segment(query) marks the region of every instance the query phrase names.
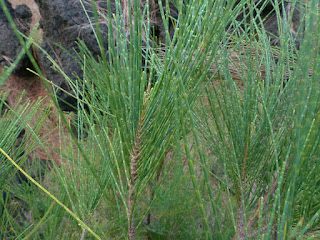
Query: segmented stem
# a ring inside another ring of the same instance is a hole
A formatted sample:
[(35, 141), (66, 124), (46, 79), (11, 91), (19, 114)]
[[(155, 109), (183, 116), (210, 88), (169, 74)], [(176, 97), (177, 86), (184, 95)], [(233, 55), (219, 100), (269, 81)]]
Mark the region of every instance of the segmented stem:
[(131, 173), (131, 177), (129, 185), (128, 211), (128, 232), (129, 238), (130, 240), (134, 240), (135, 238), (135, 233), (136, 231), (134, 223), (134, 208), (133, 208), (136, 191), (135, 187), (138, 174), (137, 172), (138, 166), (138, 161), (140, 157), (141, 151), (140, 153), (141, 134), (142, 128), (145, 112), (146, 106), (149, 99), (149, 95), (151, 86), (149, 82), (149, 84), (146, 93), (145, 100), (142, 111), (138, 126), (135, 143), (134, 145), (133, 152), (131, 155), (130, 168)]

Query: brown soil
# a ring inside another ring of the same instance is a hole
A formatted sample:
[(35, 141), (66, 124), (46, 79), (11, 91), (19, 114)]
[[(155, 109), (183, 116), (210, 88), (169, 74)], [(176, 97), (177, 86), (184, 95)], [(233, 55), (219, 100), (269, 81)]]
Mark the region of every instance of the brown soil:
[[(15, 108), (19, 104), (29, 101), (33, 103), (40, 99), (42, 99), (41, 109), (39, 109), (39, 113), (46, 111), (50, 108), (51, 113), (47, 116), (43, 125), (38, 135), (46, 143), (49, 156), (45, 150), (39, 147), (30, 154), (30, 158), (36, 158), (46, 160), (50, 159), (49, 154), (55, 162), (60, 165), (60, 155), (53, 150), (55, 149), (59, 149), (59, 134), (58, 125), (59, 119), (57, 116), (57, 112), (44, 85), (39, 77), (35, 76), (19, 76), (11, 75), (0, 90), (0, 92), (10, 92), (6, 100), (11, 108)], [(31, 10), (33, 14), (31, 28), (40, 20), (40, 15), (38, 7), (34, 0), (9, 0), (11, 3), (13, 8), (20, 4), (26, 4)], [(30, 125), (36, 125), (39, 118)], [(38, 33), (41, 38), (41, 29)], [(0, 73), (2, 70), (0, 66)]]
[[(60, 166), (60, 155), (53, 150), (59, 148), (59, 141), (58, 122), (57, 111), (53, 105), (48, 93), (44, 85), (40, 79), (36, 76), (20, 77), (13, 75), (11, 75), (4, 84), (0, 92), (8, 92), (9, 94), (6, 100), (10, 107), (13, 108), (17, 107), (17, 104), (28, 102), (34, 103), (38, 100), (42, 100), (41, 107), (37, 115), (34, 120), (30, 125), (36, 126), (39, 120), (39, 114), (43, 113), (49, 109), (50, 113), (47, 115), (43, 125), (38, 135), (45, 142), (48, 147), (47, 150), (54, 161)], [(50, 158), (45, 151), (45, 150), (39, 147), (29, 155), (31, 156), (29, 157), (38, 159), (49, 160)], [(2, 70), (0, 67), (0, 71)]]

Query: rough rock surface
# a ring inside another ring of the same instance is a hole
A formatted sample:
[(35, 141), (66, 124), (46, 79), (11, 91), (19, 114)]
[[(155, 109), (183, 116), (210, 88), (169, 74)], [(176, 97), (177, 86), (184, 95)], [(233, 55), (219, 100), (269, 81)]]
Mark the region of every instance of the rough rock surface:
[[(279, 29), (277, 16), (276, 11), (274, 11), (275, 2), (269, 2), (262, 10), (262, 6), (265, 4), (262, 0), (257, 6), (257, 9), (261, 10), (260, 17), (264, 20), (264, 27), (270, 39), (270, 44), (278, 46), (280, 45), (279, 36)], [(281, 1), (279, 4), (280, 15), (285, 18), (289, 21), (292, 12), (292, 17), (289, 23), (289, 29), (290, 33), (295, 41), (297, 48), (299, 48), (300, 42), (298, 31), (300, 24), (300, 19), (302, 10), (300, 5), (293, 6), (293, 4), (289, 1), (284, 1), (283, 7)], [(247, 9), (247, 22), (251, 21), (250, 18), (249, 9)], [(240, 14), (237, 19), (240, 21), (244, 19), (244, 14)], [(254, 10), (254, 16), (258, 13)], [(257, 20), (257, 23), (260, 23), (260, 20)]]
[[(301, 8), (298, 4), (293, 10), (293, 6), (292, 3), (288, 1), (284, 3), (284, 8), (283, 10), (280, 6), (281, 13), (285, 16), (287, 20), (290, 19), (290, 15), (292, 10), (292, 18), (290, 22), (288, 23), (289, 25), (290, 33), (295, 41), (297, 48), (299, 48), (300, 44), (300, 38), (298, 32), (300, 24), (300, 20)], [(264, 23), (265, 28), (267, 32), (269, 32), (271, 40), (271, 44), (276, 45), (280, 45), (279, 38), (279, 30), (277, 18), (276, 14), (274, 11), (267, 19)]]
[[(43, 31), (43, 42), (41, 46), (60, 66), (65, 74), (74, 79), (78, 77), (82, 79), (82, 70), (74, 58), (75, 53), (78, 49), (77, 40), (79, 39), (83, 41), (94, 56), (100, 55), (100, 50), (91, 26), (83, 8), (85, 8), (90, 19), (94, 22), (90, 1), (83, 1), (85, 6), (82, 6), (79, 0), (68, 1), (62, 0), (50, 1), (52, 0), (35, 0), (39, 7), (41, 16), (46, 16), (41, 18), (40, 25)], [(60, 107), (66, 111), (71, 111), (76, 104), (74, 99), (68, 93), (73, 93), (66, 82), (63, 76), (52, 67), (52, 63), (49, 61), (44, 53), (41, 50), (38, 54), (38, 59), (48, 79), (52, 81), (57, 86), (62, 88), (68, 92), (57, 90), (57, 94), (60, 99)], [(164, 27), (160, 24), (161, 18), (158, 5), (154, 3), (154, 21), (153, 26), (160, 38), (164, 38)], [(99, 19), (100, 24), (100, 28), (105, 49), (107, 50), (108, 32), (107, 22), (103, 18)], [(97, 8), (106, 10), (107, 0), (98, 2)], [(177, 10), (170, 4), (172, 9), (173, 17), (177, 18)], [(115, 1), (111, 0), (112, 11), (115, 12)], [(173, 34), (173, 28), (171, 24), (171, 31)], [(165, 1), (162, 0), (164, 5), (165, 7)], [(62, 50), (61, 47), (66, 50)]]
[[(43, 31), (43, 42), (41, 46), (60, 66), (64, 72), (71, 78), (82, 77), (82, 72), (80, 67), (74, 58), (75, 53), (78, 49), (76, 42), (79, 39), (83, 40), (94, 56), (100, 55), (100, 51), (92, 29), (80, 1), (72, 1), (58, 0), (54, 1), (48, 0), (35, 0), (39, 7), (41, 16), (46, 16), (41, 18), (40, 25)], [(64, 89), (68, 92), (72, 91), (61, 74), (52, 67), (53, 64), (49, 61), (44, 52), (38, 50), (38, 60), (47, 78), (52, 81), (55, 85)], [(57, 95), (62, 101), (60, 101), (62, 110), (67, 110), (71, 111), (72, 107), (64, 102), (65, 101), (74, 105), (75, 105), (74, 99), (68, 94), (61, 90), (57, 90)], [(106, 44), (108, 39), (108, 30), (106, 24), (100, 24), (100, 28), (102, 33), (104, 43)], [(84, 5), (90, 18), (93, 19), (91, 4), (84, 3)]]
[[(10, 66), (13, 61), (15, 60), (22, 48), (4, 13), (0, 7), (0, 63), (2, 67), (6, 66)], [(13, 18), (17, 27), (20, 32), (27, 35), (29, 31), (32, 18), (32, 12), (25, 4), (17, 6), (16, 9), (13, 9), (10, 3), (6, 0), (4, 0), (9, 12)], [(22, 75), (26, 74), (25, 68), (30, 66), (30, 62), (26, 56), (19, 62), (19, 63), (13, 72), (18, 75)]]

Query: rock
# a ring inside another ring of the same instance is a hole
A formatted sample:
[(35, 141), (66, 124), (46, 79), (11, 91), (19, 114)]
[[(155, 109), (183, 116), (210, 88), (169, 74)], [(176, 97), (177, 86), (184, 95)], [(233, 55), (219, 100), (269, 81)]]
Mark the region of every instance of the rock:
[[(270, 2), (262, 9), (264, 2), (260, 2), (262, 3), (257, 4), (257, 9), (261, 10), (260, 17), (264, 20), (263, 24), (266, 31), (270, 39), (270, 43), (273, 45), (278, 46), (280, 45), (279, 37), (279, 33), (278, 18), (276, 12), (274, 8), (274, 2)], [(288, 20), (292, 10), (293, 12), (291, 22), (289, 22), (289, 29), (290, 33), (295, 41), (297, 49), (300, 45), (300, 40), (299, 36), (298, 31), (300, 24), (300, 15), (303, 10), (301, 8), (298, 4), (293, 8), (293, 4), (289, 1), (284, 1), (283, 7), (281, 2), (279, 2), (280, 17), (284, 17)], [(236, 20), (241, 21), (244, 19), (244, 15), (240, 14)], [(251, 21), (250, 20), (249, 10), (247, 10), (247, 22)], [(254, 16), (258, 13), (254, 10)], [(257, 23), (260, 23), (260, 20), (256, 20)]]
[[(158, 39), (158, 43), (164, 43), (166, 35), (164, 25), (162, 22), (162, 18), (159, 5), (159, 1), (153, 1), (152, 0), (153, 4), (150, 4), (151, 20), (151, 28), (150, 30), (152, 35), (154, 33), (155, 37)], [(171, 38), (173, 37), (174, 31), (174, 21), (178, 19), (178, 11), (174, 5), (170, 2), (169, 5), (169, 12), (170, 16), (169, 27), (169, 33)], [(165, 14), (166, 12), (166, 0), (161, 0), (162, 5), (164, 9), (163, 8)]]
[(23, 4), (22, 5), (18, 5), (15, 9), (15, 14), (18, 18), (22, 19), (26, 19), (29, 24), (31, 23), (32, 15), (32, 13), (30, 9), (27, 5)]
[[(64, 73), (76, 81), (78, 79), (82, 79), (82, 73), (81, 66), (77, 63), (75, 51), (79, 51), (77, 43), (78, 38), (84, 42), (93, 56), (101, 55), (100, 50), (90, 23), (79, 0), (72, 1), (58, 0), (54, 1), (48, 0), (35, 0), (39, 7), (41, 16), (46, 16), (41, 18), (40, 25), (43, 31), (43, 42), (41, 46), (59, 65)], [(76, 103), (76, 99), (71, 96), (73, 92), (66, 80), (53, 66), (43, 51), (38, 51), (38, 61), (41, 65), (47, 78), (55, 85), (60, 107), (64, 111), (71, 111), (75, 110)], [(153, 7), (154, 16), (152, 28), (155, 29), (158, 39), (164, 41), (164, 29), (158, 4), (158, 0), (154, 2)], [(108, 29), (106, 19), (100, 18), (100, 28), (105, 50), (108, 51)], [(88, 15), (92, 22), (95, 23), (91, 5), (84, 1), (84, 6), (87, 10)], [(97, 9), (104, 10), (107, 6), (107, 1), (98, 1)], [(170, 3), (170, 8), (173, 18), (177, 18), (178, 14), (176, 8)], [(111, 1), (112, 12), (115, 12), (115, 0)], [(173, 33), (173, 23), (170, 21), (170, 29), (172, 35)], [(165, 5), (165, 0), (162, 0), (164, 7)], [(62, 51), (61, 47), (66, 49)]]
[[(10, 24), (1, 8), (0, 9), (0, 64), (3, 68), (4, 66), (8, 67), (11, 65), (18, 55), (22, 48), (12, 28), (11, 28)], [(6, 0), (4, 0), (9, 12), (13, 18), (18, 29), (22, 34), (28, 35), (32, 18), (32, 14), (30, 9), (25, 5), (21, 5), (17, 6), (16, 10), (12, 8), (11, 4)], [(14, 74), (21, 75), (26, 74), (26, 68), (31, 66), (29, 59), (25, 56), (19, 63), (14, 70)]]
[[(59, 65), (66, 74), (73, 79), (82, 78), (82, 71), (80, 66), (75, 59), (76, 56), (75, 51), (79, 50), (78, 46), (76, 42), (79, 39), (83, 41), (94, 56), (100, 55), (100, 50), (89, 21), (79, 0), (75, 1), (55, 0), (57, 1), (45, 0), (36, 0), (36, 2), (39, 6), (41, 16), (46, 16), (41, 18), (40, 25), (43, 31), (43, 42), (41, 46)], [(72, 90), (62, 75), (54, 69), (52, 64), (47, 58), (44, 52), (38, 50), (38, 59), (45, 73), (46, 77), (56, 85), (57, 95), (60, 99), (59, 103), (62, 110), (67, 111), (73, 111), (76, 101), (68, 92), (72, 94)], [(108, 30), (106, 22), (101, 22), (100, 27), (105, 48), (107, 50), (108, 34)], [(90, 19), (94, 22), (92, 11), (91, 4), (83, 3), (88, 12)], [(59, 87), (63, 88), (66, 92), (59, 90)], [(61, 50), (62, 46), (65, 50)]]
[[(289, 29), (290, 33), (295, 41), (296, 47), (299, 48), (300, 46), (300, 38), (298, 32), (298, 31), (300, 24), (300, 15), (302, 10), (300, 6), (296, 5), (294, 9), (291, 2), (285, 2), (284, 5), (284, 10), (280, 5), (279, 7), (281, 11), (281, 15), (285, 16), (287, 20), (288, 20), (292, 10), (293, 11), (292, 20), (288, 23), (289, 25)], [(274, 11), (266, 20), (264, 23), (265, 31), (269, 32), (271, 44), (279, 46), (280, 45), (279, 36), (279, 28), (276, 14)]]

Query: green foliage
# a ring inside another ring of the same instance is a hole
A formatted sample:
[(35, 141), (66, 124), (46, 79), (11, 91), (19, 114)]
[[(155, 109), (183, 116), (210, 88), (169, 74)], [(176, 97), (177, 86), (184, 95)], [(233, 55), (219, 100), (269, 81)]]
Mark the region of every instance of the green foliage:
[[(140, 1), (134, 0), (128, 10), (130, 21), (126, 23), (118, 0), (115, 15), (109, 11), (107, 16), (95, 11), (95, 19), (103, 18), (109, 22), (108, 52), (106, 57), (98, 24), (91, 22), (102, 53), (99, 58), (93, 57), (83, 42), (79, 42), (78, 60), (83, 70), (83, 79), (75, 79), (65, 76), (77, 99), (78, 114), (73, 124), (77, 131), (74, 135), (63, 113), (59, 111), (62, 121), (58, 123), (61, 149), (55, 149), (61, 155), (62, 165), (47, 173), (47, 182), (35, 179), (49, 191), (25, 185), (22, 194), (33, 214), (32, 222), (25, 221), (23, 227), (15, 225), (15, 235), (27, 239), (70, 239), (74, 238), (121, 239), (249, 239), (299, 239), (319, 237), (320, 191), (319, 157), (320, 103), (319, 60), (318, 45), (320, 38), (319, 23), (318, 1), (312, 0), (305, 7), (305, 16), (300, 29), (301, 40), (300, 49), (296, 49), (295, 40), (290, 33), (290, 20), (280, 19), (282, 4), (274, 9), (279, 18), (280, 48), (272, 47), (258, 13), (256, 22), (240, 23), (235, 18), (243, 9), (248, 9), (248, 16), (253, 15), (255, 1), (175, 1), (179, 13), (173, 38), (169, 33), (169, 16), (159, 1), (166, 34), (165, 46), (159, 50), (150, 44), (150, 20), (148, 4), (141, 12)], [(12, 150), (15, 140), (28, 121), (24, 108), (12, 111), (9, 119), (17, 119), (8, 123), (1, 117), (0, 134), (0, 146), (10, 157), (22, 150)], [(0, 155), (1, 165), (0, 181), (7, 183), (8, 170), (13, 168), (4, 155)], [(4, 213), (0, 227), (10, 229), (15, 222), (13, 218)], [(238, 73), (240, 81), (233, 77), (233, 71)], [(235, 59), (232, 53), (240, 53)], [(33, 106), (34, 113), (40, 108)]]
[[(28, 163), (28, 153), (33, 150), (35, 144), (34, 140), (28, 132), (29, 124), (33, 118), (39, 107), (41, 101), (31, 104), (27, 102), (23, 104), (19, 101), (16, 108), (12, 109), (5, 103), (6, 94), (0, 94), (0, 111), (1, 115), (0, 122), (0, 148), (1, 152), (0, 159), (0, 193), (1, 191), (0, 206), (1, 218), (0, 220), (1, 238), (7, 235), (18, 234), (28, 227), (24, 222), (28, 216), (27, 215), (27, 210), (22, 210), (28, 207), (26, 203), (29, 199), (29, 190), (24, 189), (26, 184), (23, 179), (24, 177), (5, 156), (3, 152), (10, 155), (15, 159), (15, 163), (21, 166), (26, 166)], [(34, 163), (33, 167), (34, 175), (36, 174), (38, 166)], [(14, 197), (21, 199), (21, 202), (16, 201)], [(17, 184), (22, 182), (25, 184)]]

